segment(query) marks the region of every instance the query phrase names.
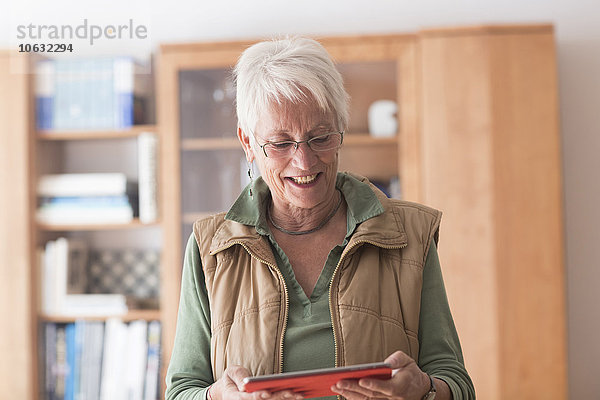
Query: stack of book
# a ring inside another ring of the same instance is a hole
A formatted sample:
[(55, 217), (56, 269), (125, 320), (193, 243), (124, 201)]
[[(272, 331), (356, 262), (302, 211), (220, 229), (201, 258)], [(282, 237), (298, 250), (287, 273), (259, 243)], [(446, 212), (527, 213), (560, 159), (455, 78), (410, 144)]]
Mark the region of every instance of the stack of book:
[(40, 361), (44, 366), (45, 375), (43, 379), (44, 397), (48, 399), (125, 400), (133, 399), (146, 400), (157, 400), (159, 396), (160, 350), (161, 324), (157, 321), (148, 322), (140, 320), (127, 324), (118, 319), (111, 318), (105, 322), (77, 320), (73, 323), (64, 324), (56, 323), (45, 323), (43, 343), (45, 347), (45, 355)]
[(113, 224), (128, 223), (132, 221), (137, 212), (138, 197), (136, 184), (127, 181), (125, 174), (119, 173), (90, 173), (86, 174), (58, 174), (42, 176), (38, 182), (37, 191), (40, 203), (37, 213), (37, 219), (39, 223), (54, 225), (69, 224)]
[(151, 76), (148, 72), (149, 68), (145, 68), (130, 57), (112, 57), (95, 59), (45, 60), (39, 62), (36, 67), (36, 117), (38, 129), (48, 130), (91, 129), (113, 129), (126, 128), (136, 124), (146, 123), (149, 119), (149, 98), (151, 94)]
[(158, 219), (157, 190), (157, 174), (158, 140), (156, 134), (149, 132), (141, 132), (137, 139), (138, 160), (139, 216), (140, 222), (145, 223), (152, 223)]
[(121, 294), (87, 294), (87, 285), (88, 248), (85, 242), (74, 239), (59, 238), (56, 240), (47, 242), (44, 249), (40, 253), (41, 311), (47, 315), (72, 317), (89, 316), (123, 315), (127, 313), (128, 309), (125, 296)]

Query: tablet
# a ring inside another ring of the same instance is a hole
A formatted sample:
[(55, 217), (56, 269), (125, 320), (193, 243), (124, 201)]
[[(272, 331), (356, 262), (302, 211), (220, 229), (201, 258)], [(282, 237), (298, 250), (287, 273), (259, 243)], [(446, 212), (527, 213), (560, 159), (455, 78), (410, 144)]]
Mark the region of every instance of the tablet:
[(252, 377), (248, 377), (243, 380), (244, 384), (244, 391), (251, 392), (262, 390), (273, 392), (284, 390), (289, 390), (302, 395), (306, 398), (337, 395), (337, 393), (332, 392), (329, 388), (342, 379), (355, 379), (357, 380), (362, 378), (387, 379), (391, 378), (392, 369), (389, 364), (381, 362), (377, 363), (361, 364), (350, 366), (334, 368), (317, 369), (260, 376)]

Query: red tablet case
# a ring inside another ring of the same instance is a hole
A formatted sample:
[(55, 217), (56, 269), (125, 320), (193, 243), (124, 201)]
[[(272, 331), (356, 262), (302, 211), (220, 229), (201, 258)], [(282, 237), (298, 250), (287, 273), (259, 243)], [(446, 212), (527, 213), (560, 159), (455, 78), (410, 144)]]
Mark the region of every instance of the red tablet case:
[(244, 386), (245, 392), (252, 392), (260, 390), (266, 390), (270, 392), (274, 392), (284, 390), (290, 390), (307, 398), (337, 395), (337, 393), (332, 392), (329, 388), (342, 379), (353, 379), (357, 380), (366, 377), (385, 380), (391, 378), (391, 374), (392, 370), (389, 365), (382, 363), (374, 363), (372, 364), (362, 364), (353, 366), (338, 368), (329, 368), (320, 370), (300, 371), (296, 372), (261, 376), (258, 377), (248, 378)]

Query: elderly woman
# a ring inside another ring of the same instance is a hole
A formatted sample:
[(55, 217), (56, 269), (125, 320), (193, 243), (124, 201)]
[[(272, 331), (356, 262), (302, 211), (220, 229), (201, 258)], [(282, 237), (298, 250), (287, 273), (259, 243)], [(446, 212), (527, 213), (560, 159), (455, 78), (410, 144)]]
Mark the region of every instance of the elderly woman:
[(247, 186), (229, 211), (196, 221), (186, 249), (176, 339), (167, 376), (166, 399), (301, 399), (301, 394), (288, 391), (246, 393), (241, 391), (243, 378), (247, 376), (384, 361), (395, 369), (390, 380), (339, 381), (331, 390), (349, 399), (380, 398), (423, 399), (474, 399), (474, 389), (463, 363), (460, 345), (446, 298), (436, 249), (441, 213), (420, 205), (387, 198), (364, 178), (338, 172), (338, 158), (348, 120), (348, 99), (341, 77), (324, 48), (313, 39), (295, 38), (259, 43), (245, 50), (236, 67), (238, 136), (250, 166), (255, 160), (262, 175)]

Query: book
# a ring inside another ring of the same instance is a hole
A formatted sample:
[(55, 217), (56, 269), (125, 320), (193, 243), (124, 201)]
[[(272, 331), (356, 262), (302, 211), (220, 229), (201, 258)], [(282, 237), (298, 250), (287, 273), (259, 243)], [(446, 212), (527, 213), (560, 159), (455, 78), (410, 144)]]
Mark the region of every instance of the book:
[(37, 190), (41, 201), (35, 217), (39, 223), (58, 225), (65, 224), (121, 224), (131, 222), (138, 212), (138, 204), (137, 183), (128, 181), (124, 173), (89, 173), (85, 174), (57, 174), (45, 175), (40, 178)]
[[(72, 372), (72, 381), (71, 379), (72, 389), (70, 392), (72, 395), (72, 400), (79, 399), (79, 395), (81, 382), (82, 373), (83, 355), (85, 346), (84, 346), (86, 322), (82, 320), (77, 320), (74, 324), (75, 330), (73, 347), (74, 345), (74, 352), (72, 368), (69, 372)], [(71, 345), (68, 341), (67, 346)]]
[(115, 106), (114, 91), (114, 86), (113, 61), (110, 57), (94, 60), (91, 73), (92, 78), (89, 87), (92, 94), (91, 99), (92, 110), (90, 114), (90, 125), (95, 129), (113, 129), (116, 125), (114, 115), (112, 111)]
[(40, 276), (41, 280), (41, 309), (45, 314), (51, 314), (59, 308), (58, 303), (58, 294), (56, 290), (56, 268), (55, 245), (55, 241), (48, 241), (45, 245), (44, 253), (42, 257), (41, 272)]
[(54, 390), (54, 399), (64, 399), (65, 396), (66, 380), (68, 372), (67, 337), (67, 325), (57, 325), (56, 332), (56, 362), (52, 369), (52, 374), (55, 379)]
[(100, 382), (103, 342), (104, 328), (104, 323), (99, 321), (86, 321), (85, 323), (83, 347), (81, 359), (80, 378), (80, 382), (78, 396), (79, 399), (92, 400), (98, 400), (100, 391)]
[(128, 327), (127, 346), (127, 362), (126, 398), (133, 400), (143, 400), (144, 385), (147, 357), (147, 322), (144, 320), (137, 320), (129, 323)]
[(36, 214), (37, 221), (41, 223), (52, 224), (97, 224), (120, 223), (127, 223), (132, 221), (136, 211), (133, 205), (137, 206), (137, 200), (132, 205), (127, 195), (117, 195), (119, 196), (67, 197), (58, 197), (44, 198), (40, 199), (40, 205)]
[(126, 324), (120, 320), (115, 318), (109, 318), (106, 322), (102, 369), (100, 388), (100, 400), (127, 400), (126, 395), (126, 381), (125, 377), (126, 371), (126, 363), (123, 357), (127, 352), (127, 340), (128, 332)]
[(90, 324), (92, 328), (91, 337), (92, 343), (90, 344), (91, 348), (90, 357), (90, 380), (86, 399), (91, 400), (98, 400), (100, 396), (100, 385), (101, 373), (102, 357), (104, 342), (104, 322), (95, 322)]
[(74, 197), (97, 196), (119, 196), (128, 194), (135, 190), (132, 183), (127, 181), (126, 175), (122, 173), (67, 173), (63, 174), (50, 174), (41, 176), (38, 182), (37, 189), (37, 193), (39, 197)]
[(44, 364), (44, 398), (50, 400), (54, 400), (55, 398), (57, 370), (56, 366), (57, 362), (57, 324), (53, 323), (46, 323), (44, 326), (44, 340), (45, 344), (44, 347), (45, 351)]
[(64, 400), (73, 400), (74, 396), (74, 381), (76, 357), (76, 338), (75, 323), (70, 323), (66, 325), (65, 330), (66, 365), (64, 385)]
[(65, 297), (70, 294), (83, 293), (87, 286), (86, 273), (88, 261), (87, 244), (80, 240), (72, 239), (68, 239), (61, 237), (54, 241), (50, 241), (46, 243), (41, 268), (41, 308), (44, 313), (49, 314), (54, 314), (61, 313)]
[(120, 294), (70, 294), (65, 297), (63, 301), (63, 306), (56, 314), (73, 317), (90, 316), (121, 316), (127, 314), (128, 310), (125, 296)]
[(65, 225), (114, 224), (126, 224), (132, 222), (134, 218), (133, 208), (129, 207), (77, 208), (56, 208), (44, 207), (37, 210), (36, 217), (38, 223), (50, 225)]
[(160, 369), (160, 346), (161, 324), (159, 321), (150, 321), (148, 324), (148, 354), (147, 358), (144, 393), (144, 400), (156, 400), (158, 396)]
[(35, 71), (35, 98), (36, 114), (37, 128), (43, 130), (52, 128), (54, 124), (53, 120), (54, 96), (54, 80), (55, 66), (53, 60), (42, 60), (36, 64)]
[(109, 318), (105, 321), (76, 320), (72, 323), (45, 323), (41, 339), (44, 343), (44, 352), (40, 360), (45, 373), (40, 376), (42, 389), (41, 397), (50, 400), (66, 399), (71, 400), (95, 400), (99, 399), (122, 400), (156, 400), (159, 395), (160, 359), (160, 343), (161, 325), (159, 321), (136, 320), (127, 324), (117, 318)]
[(40, 77), (36, 80), (36, 115), (38, 129), (75, 130), (98, 129), (117, 129), (130, 127), (134, 124), (144, 123), (150, 119), (148, 98), (151, 94), (151, 75), (144, 72), (145, 66), (131, 57), (104, 57), (98, 58), (44, 60), (36, 64), (36, 71)]
[(158, 140), (155, 134), (148, 132), (143, 132), (138, 137), (138, 185), (139, 207), (139, 218), (142, 223), (150, 223), (156, 221), (158, 215), (157, 196), (157, 150)]

